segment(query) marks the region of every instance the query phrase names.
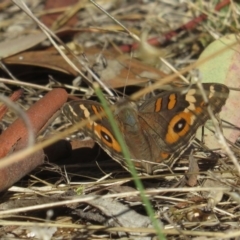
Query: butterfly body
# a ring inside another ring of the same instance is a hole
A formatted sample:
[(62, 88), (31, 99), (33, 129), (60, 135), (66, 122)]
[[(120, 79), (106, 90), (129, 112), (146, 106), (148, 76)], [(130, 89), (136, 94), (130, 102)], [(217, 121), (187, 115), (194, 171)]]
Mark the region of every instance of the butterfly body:
[[(177, 88), (170, 91), (165, 91), (148, 100), (138, 107), (132, 103), (128, 103), (114, 112), (114, 118), (123, 136), (125, 143), (129, 150), (131, 159), (138, 170), (150, 174), (156, 174), (161, 167), (161, 164), (165, 164), (171, 167), (174, 163), (189, 146), (194, 138), (197, 129), (205, 123), (210, 118), (207, 109), (207, 107), (197, 86), (193, 85), (190, 89), (182, 88)], [(103, 109), (100, 103), (88, 100), (82, 100), (78, 101), (73, 101), (65, 104), (62, 111), (73, 124), (84, 119), (89, 119), (88, 124), (82, 129), (85, 134), (91, 137), (114, 159), (127, 168), (122, 152), (121, 147), (116, 138), (113, 130), (107, 116), (100, 116)], [(210, 105), (214, 114), (220, 112), (222, 107), (225, 103), (229, 93), (229, 89), (225, 85), (213, 83), (204, 83), (203, 87), (208, 99)], [(93, 121), (89, 118), (94, 115), (99, 116), (98, 120)]]

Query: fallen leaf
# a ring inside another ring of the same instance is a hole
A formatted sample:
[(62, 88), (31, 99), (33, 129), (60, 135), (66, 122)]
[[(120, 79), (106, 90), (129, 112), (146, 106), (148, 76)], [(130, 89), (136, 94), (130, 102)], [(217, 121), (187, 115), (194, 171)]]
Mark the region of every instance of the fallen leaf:
[[(66, 7), (66, 10), (68, 6), (73, 7), (74, 4), (78, 2), (77, 0), (57, 0), (59, 1), (51, 0), (46, 0), (45, 3), (44, 10), (52, 10), (56, 9), (56, 10), (63, 7)], [(62, 14), (65, 14), (61, 12), (56, 12), (54, 13), (48, 14), (41, 17), (41, 20), (46, 26), (51, 27), (54, 22), (61, 17)], [(65, 26), (74, 26), (77, 22), (77, 17), (75, 16), (71, 16), (71, 18), (66, 20)]]
[(43, 41), (47, 38), (45, 34), (39, 31), (37, 32), (31, 33), (31, 34), (18, 37), (14, 39), (7, 39), (6, 41), (0, 42), (0, 58), (3, 59), (18, 53), (28, 49), (42, 42)]
[[(117, 88), (124, 87), (132, 85), (138, 85), (143, 86), (150, 80), (156, 81), (167, 75), (153, 67), (147, 65), (135, 59), (130, 58), (129, 56), (121, 55), (117, 57), (113, 57), (111, 52), (107, 52), (105, 56), (107, 61), (107, 66), (100, 70), (98, 73), (102, 81), (109, 87), (113, 88)], [(4, 63), (9, 64), (15, 64), (36, 66), (48, 68), (72, 75), (77, 77), (78, 74), (58, 53), (55, 49), (51, 48), (40, 51), (31, 51), (17, 54), (13, 56), (4, 59)], [(90, 50), (92, 49), (87, 49), (85, 53), (89, 61), (89, 67), (93, 66), (96, 60), (96, 57), (100, 50), (98, 49)], [(78, 68), (78, 69), (83, 70), (81, 65), (72, 55), (68, 54), (67, 55), (70, 59)]]

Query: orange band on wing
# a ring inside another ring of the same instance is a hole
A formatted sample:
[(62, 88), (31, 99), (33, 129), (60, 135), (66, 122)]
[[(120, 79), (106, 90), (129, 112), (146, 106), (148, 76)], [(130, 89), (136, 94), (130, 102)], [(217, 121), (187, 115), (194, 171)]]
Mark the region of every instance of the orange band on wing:
[(155, 103), (155, 112), (159, 112), (161, 110), (162, 106), (162, 98), (158, 98)]
[(171, 155), (167, 152), (160, 152), (161, 161), (162, 159), (165, 160)]
[[(100, 115), (98, 110), (96, 106), (92, 105), (91, 104), (92, 109), (97, 117), (99, 118), (97, 119), (102, 119), (101, 115)], [(102, 107), (100, 110), (101, 111), (103, 111)]]
[(176, 104), (177, 100), (176, 102), (176, 94), (174, 93), (169, 95), (168, 109), (170, 110), (174, 108)]

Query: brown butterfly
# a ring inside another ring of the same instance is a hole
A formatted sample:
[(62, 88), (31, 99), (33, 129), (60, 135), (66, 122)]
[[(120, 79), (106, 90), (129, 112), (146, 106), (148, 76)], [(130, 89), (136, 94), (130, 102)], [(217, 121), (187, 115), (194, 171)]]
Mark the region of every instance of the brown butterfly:
[[(195, 136), (197, 129), (205, 123), (210, 118), (208, 113), (207, 108), (200, 91), (196, 85), (192, 85), (187, 91), (182, 87), (169, 91), (165, 91), (146, 101), (139, 107), (133, 105), (133, 103), (126, 104), (126, 106), (115, 111), (114, 116), (120, 130), (130, 153), (131, 158), (137, 170), (150, 174), (156, 174), (162, 163), (167, 164), (170, 168), (187, 148), (188, 148)], [(102, 105), (97, 102), (88, 100), (71, 101), (65, 104), (62, 110), (64, 114), (72, 123), (76, 123), (84, 119), (89, 119), (87, 125), (82, 129), (84, 133), (94, 139), (111, 157), (122, 165), (127, 169), (127, 165), (122, 154), (122, 149), (115, 136), (107, 116), (101, 117), (95, 121), (90, 120), (90, 116), (97, 115), (104, 110)], [(220, 112), (228, 97), (229, 93), (229, 89), (225, 85), (214, 83), (204, 83), (203, 87), (208, 98), (209, 104), (215, 114)]]

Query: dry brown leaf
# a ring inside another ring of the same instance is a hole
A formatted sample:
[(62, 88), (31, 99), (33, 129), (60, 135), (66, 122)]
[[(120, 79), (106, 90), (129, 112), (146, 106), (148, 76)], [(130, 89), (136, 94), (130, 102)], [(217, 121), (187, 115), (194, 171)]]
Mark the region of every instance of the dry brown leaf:
[(29, 34), (30, 35), (21, 36), (14, 39), (7, 40), (0, 43), (0, 58), (2, 58), (3, 59), (18, 53), (26, 50), (38, 44), (43, 41), (47, 38), (45, 34), (39, 31), (37, 31), (37, 32)]

